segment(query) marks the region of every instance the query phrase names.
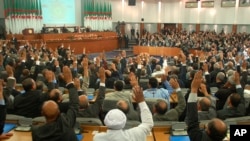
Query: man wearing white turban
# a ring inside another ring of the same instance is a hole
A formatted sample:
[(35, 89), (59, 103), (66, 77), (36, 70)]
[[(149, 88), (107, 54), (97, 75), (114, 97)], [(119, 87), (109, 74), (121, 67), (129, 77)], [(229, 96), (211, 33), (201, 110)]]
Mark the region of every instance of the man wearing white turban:
[(122, 129), (126, 126), (125, 125), (127, 120), (126, 116), (121, 110), (117, 109), (110, 110), (105, 117), (104, 122), (108, 129), (106, 133), (99, 133), (95, 134), (94, 139), (92, 140), (97, 141), (145, 141), (147, 136), (150, 132), (153, 126), (153, 120), (152, 115), (144, 99), (143, 93), (141, 87), (137, 86), (133, 88), (135, 100), (139, 105), (140, 109), (141, 120), (142, 122), (139, 126), (125, 130)]

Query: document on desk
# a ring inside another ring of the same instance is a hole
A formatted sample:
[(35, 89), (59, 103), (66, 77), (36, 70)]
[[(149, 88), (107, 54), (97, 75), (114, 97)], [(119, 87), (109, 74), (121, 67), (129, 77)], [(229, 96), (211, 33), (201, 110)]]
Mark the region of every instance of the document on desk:
[(189, 136), (170, 136), (170, 141), (190, 141), (190, 140)]

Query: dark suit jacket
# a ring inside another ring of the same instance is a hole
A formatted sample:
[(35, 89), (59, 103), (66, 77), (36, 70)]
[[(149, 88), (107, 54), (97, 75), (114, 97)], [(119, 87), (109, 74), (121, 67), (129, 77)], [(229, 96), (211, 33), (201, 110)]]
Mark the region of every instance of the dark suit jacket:
[(127, 61), (126, 58), (122, 58), (120, 61), (121, 65), (121, 73), (123, 74), (125, 70), (127, 65)]
[(31, 90), (33, 91), (24, 92), (26, 93), (17, 95), (14, 99), (14, 104), (15, 114), (23, 116), (32, 118), (36, 117), (41, 116), (41, 106), (43, 102), (41, 96), (41, 91), (37, 90)]
[(3, 132), (4, 124), (5, 124), (6, 112), (5, 105), (0, 105), (0, 136)]
[(79, 109), (79, 111), (77, 115), (79, 117), (89, 117), (98, 118), (103, 102), (105, 95), (105, 90), (106, 88), (102, 86), (100, 86), (99, 89), (99, 93), (96, 99), (95, 103), (94, 103), (90, 105), (89, 105), (87, 109)]
[(63, 113), (59, 115), (57, 119), (53, 122), (51, 123), (47, 123), (41, 126), (36, 126), (32, 127), (32, 140), (35, 141), (77, 141), (77, 139), (73, 128), (75, 124), (77, 111), (78, 109), (78, 98), (77, 91), (73, 84), (68, 84), (70, 85), (66, 87), (70, 90), (69, 91), (70, 107), (66, 114)]
[(210, 73), (210, 75), (211, 83), (215, 83), (216, 82), (216, 78), (217, 74), (221, 71), (218, 69), (214, 70)]
[(198, 120), (198, 116), (197, 103), (195, 102), (190, 102), (192, 103), (188, 103), (187, 106), (188, 111), (187, 114), (188, 119), (187, 123), (188, 127), (188, 134), (190, 138), (191, 141), (212, 141), (205, 131), (200, 129)]
[(217, 117), (223, 120), (227, 118), (233, 117), (237, 117), (244, 116), (246, 111), (245, 104), (245, 102), (243, 94), (243, 89), (241, 88), (236, 89), (237, 93), (240, 94), (241, 98), (241, 103), (237, 106), (239, 107), (227, 107), (227, 105), (225, 105), (223, 109), (218, 111), (217, 112)]
[(15, 38), (11, 38), (10, 42), (12, 42), (10, 43), (16, 46), (17, 46), (17, 38), (13, 37)]
[(229, 95), (235, 92), (236, 92), (234, 88), (223, 88), (219, 89), (215, 94), (215, 98), (216, 96), (219, 100), (217, 102), (216, 106), (216, 110), (220, 110), (223, 109), (223, 105), (224, 106), (227, 99)]

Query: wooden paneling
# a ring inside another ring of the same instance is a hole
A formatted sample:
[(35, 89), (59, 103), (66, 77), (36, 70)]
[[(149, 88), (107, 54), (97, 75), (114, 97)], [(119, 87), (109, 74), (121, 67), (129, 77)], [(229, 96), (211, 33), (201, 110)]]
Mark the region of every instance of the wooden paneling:
[(176, 30), (176, 24), (174, 23), (175, 24), (171, 23), (165, 23), (164, 25), (164, 29), (169, 29), (173, 31)]
[(143, 36), (144, 28), (144, 23), (140, 23), (140, 36)]
[(135, 55), (145, 52), (151, 54), (149, 55), (164, 56), (178, 56), (178, 55), (180, 52), (180, 48), (174, 47), (157, 47), (141, 46), (134, 46), (133, 48), (133, 52)]
[(200, 31), (200, 24), (196, 24), (196, 33), (199, 33)]
[(170, 139), (169, 140), (170, 136), (170, 129), (171, 127), (164, 126), (162, 127), (153, 127), (153, 133), (155, 140), (156, 141), (169, 141)]
[(69, 40), (59, 41), (61, 40), (55, 41), (48, 41), (46, 42), (47, 46), (53, 49), (54, 49), (61, 45), (61, 43), (65, 43), (63, 44), (67, 47), (69, 44), (72, 50), (73, 48), (75, 52), (75, 54), (81, 54), (83, 52), (83, 48), (87, 49), (86, 50), (86, 53), (93, 53), (105, 51), (110, 51), (115, 50), (118, 46), (118, 40), (115, 38), (111, 39), (101, 39), (97, 40), (93, 39), (85, 40)]
[(232, 33), (237, 33), (237, 25), (235, 24), (233, 25), (232, 26)]
[[(118, 46), (118, 38), (116, 32), (89, 32), (87, 33), (72, 33), (52, 34), (35, 34), (29, 35), (15, 34), (16, 39), (17, 38), (20, 45), (24, 44), (26, 42), (23, 40), (27, 40), (33, 45), (39, 43), (42, 41), (46, 42), (47, 46), (48, 47), (54, 49), (56, 48), (63, 43), (67, 46), (70, 45), (71, 49), (75, 49), (74, 50), (76, 54), (80, 54), (83, 52), (83, 48), (87, 49), (86, 50), (86, 53), (95, 53), (105, 51), (110, 51), (115, 50)], [(8, 34), (7, 39), (9, 39), (13, 36)]]
[(182, 24), (180, 22), (177, 27), (178, 31), (180, 32), (182, 29)]
[(43, 41), (54, 40), (65, 40), (63, 39), (73, 40), (90, 39), (97, 39), (112, 38), (116, 38), (117, 36), (118, 35), (114, 32), (90, 32), (86, 33), (71, 33), (55, 34), (41, 34), (41, 39), (45, 40)]
[(161, 29), (162, 31), (161, 27), (161, 23), (157, 23), (157, 32), (160, 33), (161, 33)]

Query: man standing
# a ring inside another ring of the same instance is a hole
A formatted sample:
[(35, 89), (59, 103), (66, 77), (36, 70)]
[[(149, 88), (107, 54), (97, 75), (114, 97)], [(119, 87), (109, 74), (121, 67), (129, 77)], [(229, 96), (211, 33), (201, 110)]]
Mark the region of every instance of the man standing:
[(132, 26), (131, 31), (131, 40), (135, 39), (135, 30)]

